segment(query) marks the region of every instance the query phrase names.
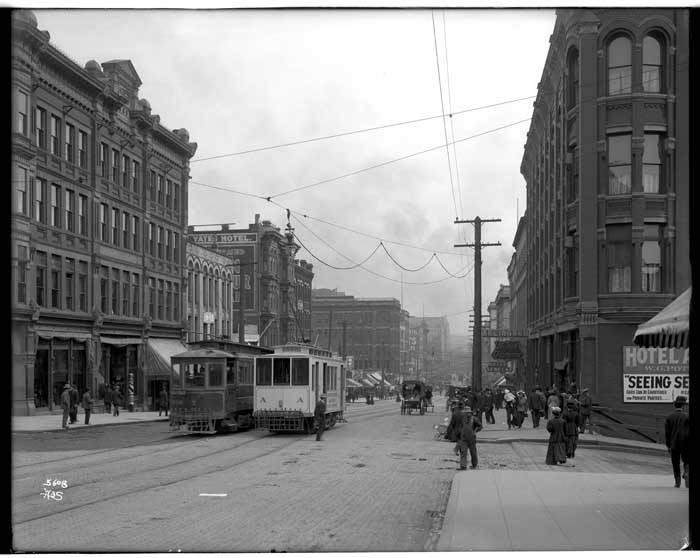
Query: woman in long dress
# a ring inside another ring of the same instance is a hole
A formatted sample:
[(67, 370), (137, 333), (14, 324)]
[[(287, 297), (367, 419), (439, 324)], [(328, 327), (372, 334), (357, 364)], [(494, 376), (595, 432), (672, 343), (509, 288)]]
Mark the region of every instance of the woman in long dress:
[(565, 422), (560, 416), (562, 411), (558, 406), (551, 409), (552, 416), (547, 423), (547, 431), (550, 432), (550, 436), (546, 458), (546, 464), (553, 465), (561, 464), (565, 463), (567, 458), (566, 451), (566, 443)]
[(580, 418), (573, 399), (569, 399), (566, 405), (567, 407), (562, 416), (565, 423), (565, 434), (567, 438), (566, 443), (566, 454), (568, 458), (574, 458), (577, 445), (579, 428), (580, 426)]

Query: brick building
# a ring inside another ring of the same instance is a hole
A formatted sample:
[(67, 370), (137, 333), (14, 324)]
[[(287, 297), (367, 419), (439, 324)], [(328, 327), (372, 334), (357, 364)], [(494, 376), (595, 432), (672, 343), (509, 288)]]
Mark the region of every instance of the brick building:
[(401, 357), (400, 347), (401, 329), (401, 309), (399, 301), (393, 298), (356, 298), (335, 290), (313, 289), (312, 296), (311, 340), (317, 340), (318, 346), (327, 347), (345, 356), (352, 355), (354, 369), (362, 371), (384, 370), (385, 373), (398, 375), (400, 371)]
[(189, 162), (196, 149), (185, 129), (169, 130), (152, 111), (149, 102), (137, 96), (141, 80), (130, 60), (90, 61), (82, 67), (50, 44), (49, 32), (40, 30), (33, 12), (21, 10), (12, 12), (12, 105), (11, 156), (12, 165), (11, 268), (12, 414), (25, 415), (57, 407), (63, 386), (67, 381), (98, 396), (104, 384), (118, 384), (136, 407), (148, 407), (158, 392), (159, 382), (168, 380), (168, 355), (181, 347), (184, 315), (181, 302), (185, 248)]
[(595, 401), (620, 412), (631, 407), (640, 414), (659, 412), (652, 404), (622, 404), (622, 347), (631, 344), (637, 325), (654, 315), (690, 285), (689, 244), (689, 15), (686, 9), (559, 9), (538, 91), (521, 167), (527, 186), (527, 218), (524, 232), (527, 267), (528, 383), (568, 385), (571, 381), (590, 388)]
[[(232, 310), (230, 324), (221, 325), (216, 321), (213, 327), (219, 327), (221, 332), (233, 332), (233, 339), (238, 341), (239, 301), (242, 285), (244, 304), (244, 330), (247, 341), (254, 341), (266, 346), (273, 346), (308, 339), (311, 326), (311, 288), (313, 277), (313, 264), (293, 259), (299, 248), (289, 231), (284, 234), (268, 220), (260, 221), (260, 215), (255, 215), (255, 221), (245, 229), (235, 229), (226, 224), (211, 226), (205, 231), (191, 225), (188, 230), (188, 241), (228, 258), (232, 264)], [(190, 323), (190, 329), (197, 335), (204, 335), (203, 323)], [(187, 272), (197, 276), (200, 272), (193, 261)], [(191, 296), (198, 296), (195, 290)], [(242, 274), (243, 282), (239, 282)]]

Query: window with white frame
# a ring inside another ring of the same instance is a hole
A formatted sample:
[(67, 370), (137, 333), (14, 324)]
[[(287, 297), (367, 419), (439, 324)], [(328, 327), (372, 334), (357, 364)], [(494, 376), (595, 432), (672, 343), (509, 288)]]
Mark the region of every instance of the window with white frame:
[(625, 36), (619, 36), (610, 42), (608, 49), (608, 95), (616, 95), (630, 93), (632, 84), (632, 63), (631, 42), (629, 38)]
[(663, 67), (662, 60), (662, 44), (654, 35), (648, 35), (643, 39), (642, 50), (642, 58), (643, 62), (642, 71), (642, 82), (644, 91), (654, 93), (662, 91), (662, 71)]
[(662, 257), (661, 242), (662, 238), (661, 231), (661, 227), (657, 225), (644, 225), (644, 239), (642, 243), (641, 254), (641, 288), (642, 292), (661, 292), (661, 271)]
[(631, 151), (631, 134), (622, 134), (608, 136), (608, 193), (612, 195), (627, 194), (631, 192), (631, 162), (632, 158)]
[(644, 133), (644, 146), (642, 172), (642, 179), (643, 191), (647, 193), (659, 193), (662, 174), (662, 165), (661, 150), (663, 143), (661, 135), (653, 133)]

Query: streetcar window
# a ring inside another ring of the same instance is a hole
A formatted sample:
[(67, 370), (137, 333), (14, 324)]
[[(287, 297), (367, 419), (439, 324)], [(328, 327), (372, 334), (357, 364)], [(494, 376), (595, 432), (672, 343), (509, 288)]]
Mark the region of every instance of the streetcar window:
[(236, 361), (232, 360), (228, 360), (226, 367), (226, 383), (230, 385), (230, 384), (234, 384), (235, 380)]
[(308, 386), (309, 384), (309, 358), (292, 358), (292, 385), (301, 386), (299, 385)]
[(204, 387), (205, 383), (205, 366), (196, 364), (186, 364), (185, 367), (185, 386), (190, 387)]
[(209, 363), (209, 387), (219, 387), (223, 384), (224, 368), (224, 363)]
[(274, 385), (290, 385), (291, 376), (290, 371), (290, 358), (274, 358)]
[(257, 359), (256, 368), (256, 385), (272, 385), (272, 360), (269, 358), (261, 358)]
[(180, 363), (175, 363), (177, 364), (172, 364), (171, 371), (171, 385), (175, 387), (181, 387), (182, 383), (182, 379), (180, 373)]
[(238, 375), (238, 383), (241, 384), (252, 385), (253, 381), (252, 367), (250, 362), (244, 362), (239, 362)]

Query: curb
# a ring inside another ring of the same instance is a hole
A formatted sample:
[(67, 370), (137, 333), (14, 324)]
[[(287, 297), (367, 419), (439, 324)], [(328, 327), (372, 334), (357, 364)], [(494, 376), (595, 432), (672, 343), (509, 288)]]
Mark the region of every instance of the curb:
[[(660, 444), (659, 447), (634, 446), (601, 440), (579, 440), (576, 447), (599, 447), (602, 449), (606, 449), (625, 452), (638, 453), (647, 453), (651, 454), (666, 453), (666, 447)], [(476, 439), (480, 443), (493, 443), (493, 444), (518, 442), (529, 443), (536, 443), (547, 444), (549, 440), (538, 438), (524, 438), (510, 439), (506, 438), (490, 439), (483, 439)]]
[[(81, 426), (76, 430), (81, 430), (89, 428), (106, 427), (111, 427), (129, 425), (137, 424), (141, 423), (164, 422), (167, 418), (155, 418), (151, 419), (136, 420), (129, 422), (118, 422), (102, 424), (90, 424)], [(40, 430), (12, 429), (11, 433), (31, 433), (42, 432), (46, 433), (51, 432), (64, 432), (64, 428), (60, 427), (58, 428), (44, 429)], [(74, 427), (68, 429), (68, 431), (77, 429)]]

